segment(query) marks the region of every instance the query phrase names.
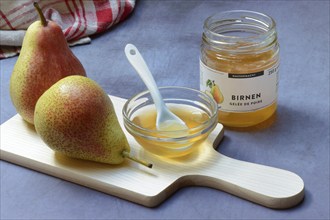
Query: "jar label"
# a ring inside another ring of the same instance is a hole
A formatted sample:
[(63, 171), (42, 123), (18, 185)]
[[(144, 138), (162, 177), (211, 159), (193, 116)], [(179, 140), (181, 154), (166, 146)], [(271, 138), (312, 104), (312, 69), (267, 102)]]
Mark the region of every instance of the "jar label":
[(218, 104), (219, 110), (230, 112), (244, 112), (253, 111), (264, 108), (274, 103), (277, 98), (279, 64), (278, 62), (270, 68), (259, 72), (242, 74), (228, 73), (215, 70), (207, 66), (200, 60), (200, 90), (213, 97)]

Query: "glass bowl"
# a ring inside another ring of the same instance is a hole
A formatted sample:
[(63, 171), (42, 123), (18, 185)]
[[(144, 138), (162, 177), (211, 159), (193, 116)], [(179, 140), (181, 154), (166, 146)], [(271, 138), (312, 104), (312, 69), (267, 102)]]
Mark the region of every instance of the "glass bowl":
[(202, 141), (204, 141), (217, 125), (218, 117), (218, 108), (216, 102), (208, 95), (198, 90), (182, 87), (160, 87), (159, 89), (165, 103), (173, 113), (186, 122), (188, 129), (171, 131), (160, 131), (155, 128), (157, 112), (149, 91), (144, 91), (134, 96), (125, 103), (122, 113), (125, 127), (127, 130), (144, 149), (159, 156), (163, 156), (172, 158), (186, 155), (193, 151)]

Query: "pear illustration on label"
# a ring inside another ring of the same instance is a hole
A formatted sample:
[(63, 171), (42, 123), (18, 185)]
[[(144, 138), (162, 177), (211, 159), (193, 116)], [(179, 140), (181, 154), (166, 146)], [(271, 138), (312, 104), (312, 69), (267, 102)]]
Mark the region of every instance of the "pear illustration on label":
[(209, 78), (206, 83), (206, 86), (210, 88), (211, 90), (210, 92), (208, 91), (204, 91), (208, 94), (210, 93), (216, 102), (219, 104), (220, 104), (224, 101), (224, 97), (220, 90), (219, 86), (216, 83), (215, 85), (214, 79), (212, 82)]

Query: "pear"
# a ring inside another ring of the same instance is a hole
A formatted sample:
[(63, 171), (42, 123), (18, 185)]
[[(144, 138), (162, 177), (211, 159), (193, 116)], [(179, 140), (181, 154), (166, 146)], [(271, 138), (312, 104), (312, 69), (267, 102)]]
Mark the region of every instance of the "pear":
[(212, 94), (215, 101), (219, 104), (221, 104), (224, 100), (223, 94), (221, 92), (219, 88), (216, 84), (214, 84), (211, 89), (211, 94)]
[(69, 48), (60, 26), (52, 21), (47, 21), (41, 11), (37, 3), (34, 4), (39, 14), (41, 21), (37, 21), (31, 24), (27, 30), (23, 42), (20, 54), (14, 67), (10, 81), (10, 96), (14, 106), (23, 119), (32, 124), (34, 123), (34, 113), (35, 105), (39, 97), (50, 87), (59, 80), (69, 75), (80, 75), (87, 76), (82, 65)]
[[(125, 158), (132, 159), (136, 161), (137, 159), (129, 155), (130, 147), (118, 121), (112, 102), (109, 97), (96, 82), (86, 77), (85, 76), (69, 76), (60, 80), (48, 89), (39, 99), (36, 105), (34, 116), (35, 124), (35, 129), (42, 139), (49, 147), (55, 151), (70, 157), (110, 164), (119, 164), (123, 162)], [(152, 165), (143, 161), (138, 161), (146, 166), (151, 167)]]

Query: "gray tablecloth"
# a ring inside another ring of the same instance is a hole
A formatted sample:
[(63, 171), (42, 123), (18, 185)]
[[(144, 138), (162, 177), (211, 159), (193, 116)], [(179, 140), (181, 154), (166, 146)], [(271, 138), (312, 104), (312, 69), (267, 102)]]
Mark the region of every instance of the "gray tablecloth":
[[(181, 189), (156, 208), (148, 208), (87, 188), (21, 167), (1, 160), (1, 219), (60, 219), (218, 219), (329, 219), (329, 1), (169, 1), (157, 1), (146, 0), (137, 2), (135, 10), (129, 19), (101, 35), (92, 37), (92, 43), (88, 45), (73, 47), (73, 51), (81, 61), (90, 77), (96, 81), (111, 95), (127, 98), (146, 88), (126, 59), (123, 49), (128, 42), (137, 46), (147, 62), (159, 86), (173, 85), (199, 88), (199, 52), (203, 22), (209, 15), (219, 11), (235, 9), (245, 9), (263, 12), (270, 15), (276, 20), (281, 48), (281, 56), (279, 95), (279, 103), (276, 120), (269, 128), (247, 132), (226, 130), (225, 137), (218, 150), (224, 154), (237, 159), (273, 166), (292, 171), (301, 176), (305, 183), (305, 200), (299, 205), (289, 210), (272, 210), (210, 188), (190, 187)], [(1, 70), (1, 124), (17, 113), (9, 99), (9, 79), (17, 57), (0, 60)]]

